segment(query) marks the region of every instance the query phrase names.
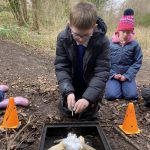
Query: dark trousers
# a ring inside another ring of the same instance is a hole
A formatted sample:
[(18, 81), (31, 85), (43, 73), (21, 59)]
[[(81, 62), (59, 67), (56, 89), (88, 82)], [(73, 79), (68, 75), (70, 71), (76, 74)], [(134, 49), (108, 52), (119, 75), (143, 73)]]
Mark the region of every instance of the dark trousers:
[(121, 81), (119, 81), (115, 79), (111, 79), (110, 81), (109, 79), (106, 85), (105, 94), (105, 98), (109, 100), (121, 99), (132, 100), (136, 100), (138, 99), (138, 95), (137, 88), (135, 80), (129, 81), (127, 80), (123, 82)]

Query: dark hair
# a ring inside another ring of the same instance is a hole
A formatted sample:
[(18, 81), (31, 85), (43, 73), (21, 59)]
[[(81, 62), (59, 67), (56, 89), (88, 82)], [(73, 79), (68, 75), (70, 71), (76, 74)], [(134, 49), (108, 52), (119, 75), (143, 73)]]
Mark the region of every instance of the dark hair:
[(134, 10), (131, 8), (127, 8), (129, 9), (124, 10), (124, 16), (129, 16), (127, 15), (133, 16), (134, 14)]
[(81, 2), (77, 4), (73, 7), (72, 8), (70, 12), (70, 25), (72, 25), (80, 29), (88, 29), (92, 27), (96, 24), (97, 16), (96, 6), (94, 4), (87, 2)]

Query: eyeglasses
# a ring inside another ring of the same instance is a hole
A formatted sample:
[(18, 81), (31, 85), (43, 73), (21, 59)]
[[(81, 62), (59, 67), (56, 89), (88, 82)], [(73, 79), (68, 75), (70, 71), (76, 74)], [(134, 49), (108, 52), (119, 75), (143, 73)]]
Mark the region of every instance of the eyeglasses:
[(77, 39), (80, 38), (87, 40), (88, 39), (92, 36), (93, 36), (93, 31), (89, 34), (81, 35), (77, 33), (76, 33), (71, 30), (71, 32), (75, 39), (76, 37)]

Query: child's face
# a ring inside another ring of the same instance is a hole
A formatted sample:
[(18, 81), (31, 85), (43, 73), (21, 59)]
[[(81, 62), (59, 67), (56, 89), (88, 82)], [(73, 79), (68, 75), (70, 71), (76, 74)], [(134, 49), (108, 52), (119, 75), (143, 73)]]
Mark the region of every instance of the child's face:
[(132, 31), (119, 31), (119, 39), (122, 41), (127, 41), (129, 36), (134, 32)]
[(85, 41), (88, 41), (93, 34), (94, 30), (94, 26), (93, 28), (85, 29), (86, 30), (82, 29), (79, 29), (73, 26), (70, 26), (71, 32), (73, 36), (74, 40), (80, 44), (83, 44), (87, 42)]

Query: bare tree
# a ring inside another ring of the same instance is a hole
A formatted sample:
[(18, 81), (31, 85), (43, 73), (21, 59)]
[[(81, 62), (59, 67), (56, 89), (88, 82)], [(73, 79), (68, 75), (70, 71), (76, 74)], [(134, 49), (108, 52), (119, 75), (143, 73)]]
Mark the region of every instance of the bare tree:
[(23, 26), (25, 23), (25, 22), (21, 9), (21, 5), (19, 0), (8, 0), (8, 1), (10, 5), (11, 10), (15, 18), (16, 19), (19, 26)]
[(39, 30), (39, 26), (38, 13), (38, 0), (31, 0), (32, 2), (32, 17), (33, 21), (32, 24), (32, 28), (30, 28), (34, 31), (35, 31)]
[(29, 19), (28, 17), (27, 8), (27, 4), (26, 0), (20, 0), (22, 11), (23, 17), (25, 22), (27, 23)]

